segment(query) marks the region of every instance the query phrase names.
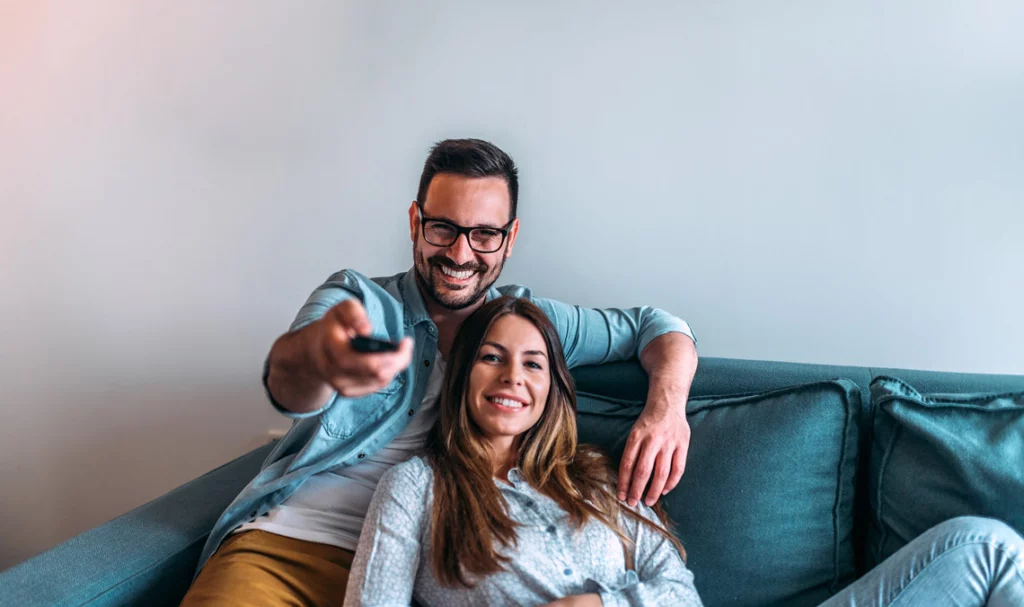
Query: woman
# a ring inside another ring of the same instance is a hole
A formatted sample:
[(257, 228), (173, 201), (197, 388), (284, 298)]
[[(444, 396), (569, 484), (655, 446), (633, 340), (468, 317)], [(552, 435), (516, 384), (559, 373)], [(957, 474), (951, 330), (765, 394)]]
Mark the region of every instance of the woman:
[(622, 604), (697, 606), (701, 604), (683, 559), (683, 548), (654, 512), (640, 503), (635, 511), (617, 501), (614, 494), (614, 473), (607, 458), (595, 449), (577, 445), (575, 392), (557, 334), (544, 313), (528, 301), (505, 297), (488, 302), (465, 321), (452, 347), (439, 404), (440, 418), (430, 434), (426, 454), (394, 467), (381, 479), (366, 517), (350, 579), (345, 605), (408, 605), (413, 597), (424, 606), (497, 605), (608, 606)]
[[(408, 605), (413, 598), (427, 607), (442, 605), (605, 605), (701, 605), (679, 543), (654, 513), (641, 503), (635, 512), (613, 498), (614, 477), (606, 458), (593, 448), (576, 445), (575, 394), (558, 339), (544, 314), (527, 301), (502, 297), (484, 305), (464, 322), (453, 347), (439, 404), (441, 417), (431, 432), (426, 454), (392, 468), (380, 481), (366, 517), (349, 582), (345, 605)], [(963, 605), (999, 607), (1024, 606), (1024, 539), (1003, 522), (977, 517), (959, 517), (933, 527), (827, 602), (822, 607)]]

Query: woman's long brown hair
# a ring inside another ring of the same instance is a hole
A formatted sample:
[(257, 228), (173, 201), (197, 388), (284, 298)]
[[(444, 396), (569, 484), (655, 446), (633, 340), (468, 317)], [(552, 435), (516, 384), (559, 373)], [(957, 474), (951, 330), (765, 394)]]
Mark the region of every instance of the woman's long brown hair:
[(450, 587), (473, 587), (472, 578), (500, 572), (508, 559), (497, 552), (500, 546), (511, 546), (517, 543), (516, 524), (509, 516), (506, 503), (494, 481), (490, 450), (466, 407), (471, 372), (489, 328), (502, 316), (515, 315), (527, 319), (538, 329), (546, 342), (551, 378), (548, 400), (539, 421), (521, 437), (516, 464), (524, 478), (535, 489), (554, 500), (568, 513), (570, 522), (577, 530), (593, 518), (608, 526), (622, 540), (628, 563), (635, 548), (620, 524), (620, 514), (646, 526), (668, 539), (685, 559), (684, 547), (668, 529), (668, 521), (659, 505), (656, 510), (664, 526), (654, 523), (618, 501), (614, 493), (615, 472), (606, 456), (594, 447), (577, 444), (575, 385), (567, 367), (559, 336), (546, 315), (537, 306), (524, 299), (501, 297), (485, 304), (464, 321), (449, 355), (439, 404), (440, 418), (429, 434), (426, 455), (434, 474), (434, 494), (431, 547), (433, 571), (439, 582)]

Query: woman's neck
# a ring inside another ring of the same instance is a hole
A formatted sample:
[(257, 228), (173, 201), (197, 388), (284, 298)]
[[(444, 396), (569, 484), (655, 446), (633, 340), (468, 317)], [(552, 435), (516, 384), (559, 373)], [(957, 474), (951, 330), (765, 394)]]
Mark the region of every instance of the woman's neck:
[(508, 473), (515, 466), (518, 453), (518, 437), (497, 437), (489, 440), (494, 471), (494, 476), (504, 482), (508, 482)]

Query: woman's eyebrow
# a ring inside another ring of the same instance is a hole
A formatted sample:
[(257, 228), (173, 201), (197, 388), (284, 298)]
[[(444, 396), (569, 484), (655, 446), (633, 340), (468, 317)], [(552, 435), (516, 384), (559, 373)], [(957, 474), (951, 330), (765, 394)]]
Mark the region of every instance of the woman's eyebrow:
[[(500, 350), (503, 352), (507, 352), (510, 350), (497, 342), (483, 342), (480, 346), (489, 346), (496, 349)], [(523, 354), (527, 355), (548, 357), (548, 353), (543, 350), (526, 350)]]
[(481, 344), (483, 345), (487, 345), (495, 348), (500, 350), (504, 352), (507, 352), (507, 348), (506, 348), (502, 345), (496, 342), (490, 341), (485, 341)]
[[(500, 350), (507, 353), (508, 349), (504, 346), (496, 342), (490, 341), (484, 341), (481, 345), (487, 345)], [(537, 350), (529, 350), (522, 353), (525, 355), (538, 355), (547, 358), (547, 353), (543, 351)]]

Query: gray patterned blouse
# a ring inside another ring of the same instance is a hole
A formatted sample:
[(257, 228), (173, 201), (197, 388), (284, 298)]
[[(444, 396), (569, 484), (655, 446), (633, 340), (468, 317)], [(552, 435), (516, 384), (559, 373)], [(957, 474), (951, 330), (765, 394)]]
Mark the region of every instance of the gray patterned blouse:
[[(430, 560), (430, 524), (433, 495), (432, 468), (422, 458), (416, 457), (385, 472), (376, 490), (364, 523), (347, 588), (345, 606), (408, 606), (413, 598), (425, 607), (446, 607), (494, 605), (540, 606), (569, 595), (599, 593), (605, 607), (631, 605), (698, 607), (702, 604), (693, 584), (693, 576), (671, 543), (657, 533), (624, 517), (626, 531), (636, 541), (635, 570), (626, 570), (623, 547), (617, 536), (601, 522), (592, 521), (576, 532), (572, 529), (566, 513), (551, 499), (534, 490), (514, 468), (508, 475), (511, 485), (495, 481), (508, 504), (510, 517), (518, 524), (518, 545), (501, 551), (511, 558), (504, 571), (477, 580), (475, 589), (443, 587), (434, 576)], [(651, 519), (656, 518), (652, 511), (641, 503), (639, 512)]]

